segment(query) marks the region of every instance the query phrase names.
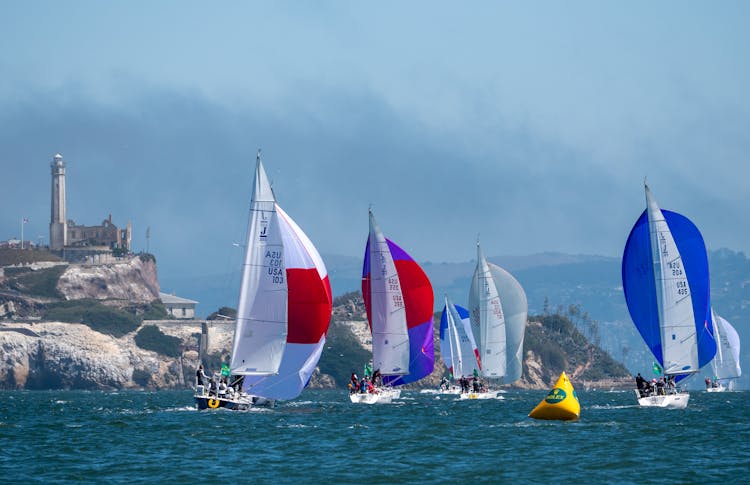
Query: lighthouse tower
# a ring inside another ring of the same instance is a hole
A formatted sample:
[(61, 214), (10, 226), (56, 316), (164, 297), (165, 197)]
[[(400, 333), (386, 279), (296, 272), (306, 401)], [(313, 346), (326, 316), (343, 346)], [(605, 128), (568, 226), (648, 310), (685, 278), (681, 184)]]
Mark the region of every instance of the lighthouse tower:
[(67, 243), (66, 199), (65, 180), (65, 163), (62, 156), (58, 153), (54, 157), (51, 163), (52, 184), (51, 201), (51, 215), (49, 245), (51, 250), (62, 250)]

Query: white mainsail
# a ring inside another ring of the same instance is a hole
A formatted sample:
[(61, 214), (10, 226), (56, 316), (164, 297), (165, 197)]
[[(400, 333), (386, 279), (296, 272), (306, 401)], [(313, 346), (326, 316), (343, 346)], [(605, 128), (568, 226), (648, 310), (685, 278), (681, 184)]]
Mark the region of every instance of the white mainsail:
[(288, 291), (285, 267), (284, 248), (278, 222), (274, 195), (258, 153), (253, 192), (251, 199), (248, 234), (230, 368), (233, 375), (263, 376), (277, 374), (286, 344), (288, 313), (287, 303)]
[(495, 281), (479, 244), (477, 244), (477, 265), (473, 277), (469, 297), (469, 309), (474, 337), (479, 337), (478, 344), (481, 362), (482, 375), (489, 378), (502, 378), (507, 373), (506, 324), (502, 306)]
[(657, 298), (658, 314), (661, 331), (663, 367), (665, 375), (694, 373), (699, 370), (697, 340), (690, 289), (681, 257), (669, 227), (650, 190), (646, 184), (645, 190), (654, 274)]
[(373, 343), (373, 369), (380, 369), (382, 375), (405, 375), (409, 373), (409, 340), (404, 301), (399, 278), (387, 241), (377, 225), (373, 213), (369, 210), (369, 245), (371, 320)]
[(739, 358), (740, 348), (740, 341), (739, 336), (735, 329), (727, 320), (715, 313), (712, 308), (712, 317), (714, 325), (714, 336), (718, 343), (717, 348), (717, 353), (712, 362), (714, 374), (718, 381), (729, 379), (737, 378), (741, 376), (741, 371)]

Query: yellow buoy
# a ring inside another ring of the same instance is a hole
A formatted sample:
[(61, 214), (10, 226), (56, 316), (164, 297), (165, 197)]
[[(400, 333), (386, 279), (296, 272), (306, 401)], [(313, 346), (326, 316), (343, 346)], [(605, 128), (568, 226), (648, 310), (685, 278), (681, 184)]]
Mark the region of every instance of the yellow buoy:
[(580, 405), (572, 385), (565, 372), (562, 372), (554, 387), (542, 401), (529, 413), (529, 417), (536, 419), (551, 420), (575, 420), (579, 418), (580, 414)]

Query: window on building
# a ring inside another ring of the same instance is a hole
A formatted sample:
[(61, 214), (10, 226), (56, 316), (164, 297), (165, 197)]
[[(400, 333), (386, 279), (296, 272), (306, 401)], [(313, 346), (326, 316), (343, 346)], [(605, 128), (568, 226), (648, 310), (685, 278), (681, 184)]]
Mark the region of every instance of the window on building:
[(185, 307), (183, 307), (182, 310), (182, 316), (186, 316), (187, 315), (187, 311)]

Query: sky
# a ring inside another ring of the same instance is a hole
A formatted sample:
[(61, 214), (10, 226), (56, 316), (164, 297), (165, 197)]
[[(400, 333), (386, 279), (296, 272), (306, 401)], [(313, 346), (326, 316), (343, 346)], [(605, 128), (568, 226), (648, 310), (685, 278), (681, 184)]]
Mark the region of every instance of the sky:
[(161, 279), (179, 294), (182, 283), (229, 271), (242, 260), (238, 246), (244, 238), (256, 151), (260, 148), (280, 206), (303, 228), (322, 254), (361, 257), (368, 232), (367, 207), (372, 207), (382, 231), (419, 261), (456, 262), (474, 259), (478, 235), (486, 255), (524, 255), (547, 251), (620, 257), (630, 228), (645, 207), (643, 182), (646, 178), (660, 206), (686, 215), (701, 229), (708, 247), (750, 252), (750, 95), (750, 31), (746, 27), (750, 6), (747, 2), (443, 2), (190, 2), (0, 1), (0, 240), (19, 236), (23, 216), (25, 239), (49, 241), (50, 161), (59, 151), (67, 163), (67, 215), (78, 224), (97, 225), (111, 213), (115, 225), (133, 224), (133, 249), (156, 254)]

